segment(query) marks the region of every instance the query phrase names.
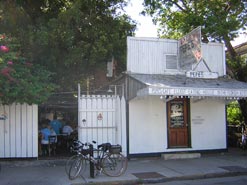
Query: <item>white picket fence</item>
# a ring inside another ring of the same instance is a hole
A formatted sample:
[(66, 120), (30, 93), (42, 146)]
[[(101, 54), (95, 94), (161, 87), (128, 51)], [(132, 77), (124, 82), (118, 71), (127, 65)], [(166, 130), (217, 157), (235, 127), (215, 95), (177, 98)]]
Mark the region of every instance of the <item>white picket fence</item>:
[(79, 95), (78, 100), (78, 137), (81, 142), (90, 142), (95, 141), (99, 144), (106, 142), (109, 142), (113, 144), (122, 144), (123, 153), (127, 154), (126, 153), (126, 105), (124, 97), (115, 96), (97, 95)]
[(38, 157), (38, 105), (18, 104), (12, 104), (10, 105), (0, 105), (0, 158), (31, 158)]
[[(93, 95), (89, 96), (85, 95), (79, 95), (78, 100), (78, 137), (81, 142), (89, 142), (96, 141), (98, 145), (105, 142), (109, 142), (113, 144), (122, 144), (123, 154), (127, 154), (126, 145), (126, 102), (124, 97), (115, 96)], [(38, 157), (38, 105), (18, 104), (14, 104), (8, 105), (0, 105), (0, 158), (34, 158)]]

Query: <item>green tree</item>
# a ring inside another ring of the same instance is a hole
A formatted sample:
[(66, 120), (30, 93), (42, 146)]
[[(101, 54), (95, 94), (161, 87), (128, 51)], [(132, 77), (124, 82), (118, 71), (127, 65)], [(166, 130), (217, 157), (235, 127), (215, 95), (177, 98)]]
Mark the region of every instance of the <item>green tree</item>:
[[(205, 42), (211, 41), (216, 42), (224, 42), (228, 52), (227, 59), (227, 74), (233, 78), (247, 83), (247, 67), (243, 60), (238, 56), (231, 43), (231, 41), (239, 35), (240, 31), (245, 31), (247, 24), (247, 2), (244, 0), (172, 0), (144, 0), (145, 9), (142, 14), (148, 13), (153, 17), (153, 21), (157, 24), (159, 24), (159, 33), (161, 37), (172, 38), (179, 38), (193, 29), (199, 26), (202, 26), (202, 40)], [(246, 100), (242, 99), (239, 102), (246, 125), (247, 123), (247, 104)]]
[(236, 101), (229, 103), (227, 106), (227, 120), (228, 124), (235, 125), (239, 125), (241, 124), (243, 120), (243, 116), (242, 115), (241, 110), (237, 101)]
[[(106, 62), (110, 60), (113, 56), (118, 62), (118, 67), (119, 71), (125, 70), (126, 54), (126, 37), (133, 34), (135, 29), (135, 23), (127, 16), (119, 12), (127, 3), (123, 0), (110, 0), (106, 1), (92, 0), (42, 0), (38, 1), (22, 0), (7, 0), (12, 3), (2, 2), (2, 20), (0, 23), (1, 28), (6, 32), (10, 32), (20, 39), (21, 45), (23, 45), (23, 52), (27, 57), (43, 66), (50, 71), (55, 73), (53, 81), (60, 85), (60, 91), (69, 91), (77, 89), (77, 83), (85, 84), (85, 79), (91, 76), (94, 76), (95, 70), (102, 69), (106, 70)], [(26, 22), (25, 26), (21, 22)], [(19, 25), (18, 29), (15, 25)]]
[(39, 104), (47, 100), (49, 96), (56, 87), (55, 85), (50, 82), (51, 73), (43, 69), (40, 65), (34, 64), (28, 60), (23, 57), (21, 51), (21, 47), (17, 40), (13, 37), (9, 37), (4, 34), (0, 34), (0, 87), (0, 100), (1, 104), (10, 104), (15, 102), (18, 103)]

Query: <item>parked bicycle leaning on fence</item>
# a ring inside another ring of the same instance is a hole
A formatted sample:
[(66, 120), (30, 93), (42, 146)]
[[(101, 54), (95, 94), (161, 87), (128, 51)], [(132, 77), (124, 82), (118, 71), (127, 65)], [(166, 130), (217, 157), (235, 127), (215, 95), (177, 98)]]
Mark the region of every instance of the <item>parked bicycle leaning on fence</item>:
[[(121, 175), (126, 171), (128, 162), (127, 158), (122, 154), (121, 155), (122, 149), (121, 145), (113, 145), (109, 143), (104, 143), (100, 145), (97, 146), (97, 149), (93, 148), (93, 144), (91, 143), (82, 143), (79, 141), (75, 141), (72, 146), (72, 151), (76, 152), (76, 154), (71, 157), (67, 160), (65, 168), (67, 173), (68, 177), (72, 180), (78, 177), (81, 172), (82, 177), (88, 164), (90, 164), (90, 175), (92, 178), (96, 174), (104, 173), (104, 174), (112, 177), (116, 177)], [(97, 142), (93, 142), (94, 144)]]

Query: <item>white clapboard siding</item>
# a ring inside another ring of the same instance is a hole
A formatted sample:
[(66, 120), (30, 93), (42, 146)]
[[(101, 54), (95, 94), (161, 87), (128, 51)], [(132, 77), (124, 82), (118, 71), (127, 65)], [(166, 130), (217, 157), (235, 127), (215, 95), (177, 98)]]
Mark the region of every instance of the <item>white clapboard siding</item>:
[[(78, 138), (82, 143), (95, 141), (99, 144), (107, 142), (114, 144), (121, 144), (123, 148), (123, 152), (127, 153), (126, 152), (126, 109), (125, 101), (124, 97), (120, 98), (119, 96), (94, 95), (83, 95), (79, 96), (78, 103)], [(101, 119), (99, 115), (103, 115)]]
[[(178, 58), (178, 41), (176, 40), (155, 38), (133, 37), (127, 37), (127, 71), (132, 73), (149, 74), (173, 74), (182, 73), (177, 69), (171, 69), (166, 66), (170, 66), (168, 60), (169, 57), (173, 57)], [(208, 66), (212, 72), (215, 72), (219, 74), (219, 76), (225, 76), (225, 48), (224, 44), (220, 43), (202, 43), (202, 54), (203, 58)], [(208, 71), (208, 70), (202, 61), (199, 66), (194, 71)], [(175, 64), (172, 66), (179, 66), (178, 61), (174, 60)]]
[(127, 71), (129, 72), (147, 74), (164, 74), (166, 64), (165, 61), (166, 54), (171, 55), (177, 55), (178, 43), (176, 40), (163, 39), (155, 38), (148, 38), (128, 37), (127, 40)]
[(18, 104), (14, 104), (8, 105), (0, 105), (0, 115), (6, 115), (6, 120), (0, 119), (0, 158), (31, 158), (38, 157), (38, 105)]

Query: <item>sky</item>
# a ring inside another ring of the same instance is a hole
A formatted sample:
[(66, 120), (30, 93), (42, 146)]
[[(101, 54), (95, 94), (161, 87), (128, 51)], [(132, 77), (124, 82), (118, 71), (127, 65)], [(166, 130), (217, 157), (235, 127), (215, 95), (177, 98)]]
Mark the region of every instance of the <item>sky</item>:
[(125, 9), (127, 14), (131, 16), (131, 18), (138, 22), (136, 33), (136, 37), (157, 37), (157, 29), (155, 25), (153, 24), (150, 15), (149, 17), (141, 15), (140, 16), (140, 12), (143, 10), (142, 1), (143, 0), (131, 0), (127, 8)]
[[(157, 28), (152, 22), (152, 20), (150, 16), (149, 17), (141, 15), (140, 14), (140, 13), (143, 9), (142, 0), (131, 0), (127, 8), (125, 8), (127, 14), (131, 16), (131, 18), (138, 22), (136, 33), (135, 37), (157, 37)], [(242, 35), (233, 42), (232, 41), (233, 46), (235, 46), (247, 41), (247, 34), (242, 34)]]

